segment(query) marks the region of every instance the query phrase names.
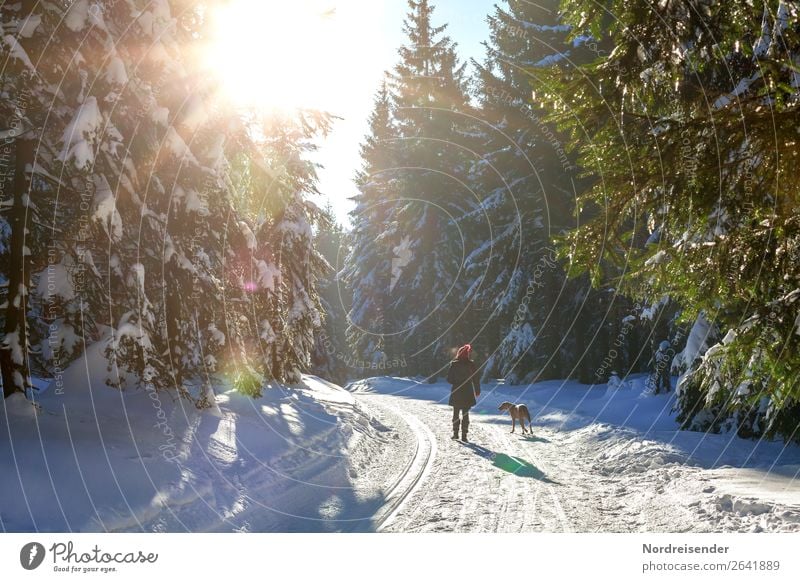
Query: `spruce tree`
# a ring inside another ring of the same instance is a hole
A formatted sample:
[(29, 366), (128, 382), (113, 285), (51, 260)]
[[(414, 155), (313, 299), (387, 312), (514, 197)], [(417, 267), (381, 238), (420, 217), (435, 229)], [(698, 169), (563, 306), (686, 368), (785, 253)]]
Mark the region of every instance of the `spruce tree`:
[(723, 339), (698, 356), (680, 381), (680, 412), (685, 425), (715, 430), (728, 427), (747, 435), (776, 434), (797, 439), (798, 383), (796, 292), (797, 285), (797, 158), (795, 154), (798, 84), (794, 64), (798, 57), (798, 6), (778, 0), (756, 5), (742, 1), (719, 3), (681, 3), (613, 2), (601, 11), (593, 2), (564, 3), (568, 22), (575, 26), (575, 33), (607, 38), (609, 47), (592, 65), (553, 80), (549, 96), (595, 182), (579, 203), (596, 211), (596, 218), (581, 226), (569, 239), (574, 258), (601, 281), (612, 268), (628, 265), (621, 289), (651, 303), (666, 295), (680, 305), (683, 322), (692, 323), (700, 312), (720, 328)]
[[(45, 376), (67, 365), (88, 343), (104, 340), (109, 363), (108, 384), (122, 388), (128, 383), (152, 390), (171, 389), (203, 406), (209, 388), (230, 363), (248, 365), (250, 393), (259, 393), (264, 375), (295, 382), (307, 366), (320, 320), (315, 284), (324, 264), (313, 246), (313, 228), (323, 219), (309, 197), (316, 192), (314, 167), (306, 158), (314, 132), (328, 128), (326, 115), (302, 115), (290, 123), (254, 127), (253, 117), (217, 105), (217, 87), (202, 71), (193, 51), (207, 24), (197, 6), (180, 0), (147, 2), (26, 2), (3, 4), (3, 60), (9, 64), (0, 81), (2, 114), (15, 126), (2, 129), (13, 179), (4, 180), (0, 267), (9, 284), (3, 308), (4, 345), (0, 352), (5, 396), (30, 388), (31, 365)], [(233, 159), (268, 176), (272, 184), (252, 183), (238, 192)], [(263, 198), (270, 207), (262, 216), (249, 215), (240, 200)], [(263, 343), (269, 344), (273, 359), (259, 358)]]
[(546, 118), (549, 110), (535, 96), (545, 82), (542, 73), (555, 67), (566, 69), (590, 59), (585, 40), (570, 40), (570, 27), (560, 21), (557, 2), (535, 3), (510, 0), (489, 16), (490, 36), (485, 63), (473, 63), (477, 71), (476, 95), (480, 104), (480, 117), (485, 121), (480, 159), (473, 163), (472, 176), (482, 196), (481, 205), (468, 215), (465, 226), (481, 239), (467, 259), (466, 271), (471, 283), (469, 295), (490, 314), (481, 331), (492, 353), (483, 372), (488, 377), (504, 377), (513, 383), (575, 374), (585, 381), (593, 381), (594, 360), (602, 358), (609, 345), (593, 336), (605, 313), (594, 304), (601, 296), (588, 293), (586, 280), (568, 281), (551, 241), (573, 226), (573, 198), (580, 183), (574, 157), (566, 151), (565, 138)]
[[(96, 100), (85, 95), (86, 78), (78, 78), (76, 63), (85, 59), (81, 51), (47, 51), (48, 43), (70, 44), (90, 18), (80, 5), (64, 7), (52, 2), (25, 2), (2, 5), (3, 36), (0, 53), (4, 66), (0, 84), (2, 120), (3, 222), (5, 226), (2, 262), (6, 283), (2, 314), (4, 338), (0, 351), (4, 396), (31, 388), (31, 370), (47, 374), (55, 361), (61, 368), (78, 349), (78, 338), (91, 328), (94, 314), (81, 314), (80, 301), (83, 293), (95, 289), (96, 270), (83, 240), (87, 235), (85, 211), (91, 201), (93, 182), (79, 173), (61, 170), (62, 160), (69, 159), (84, 167), (93, 156), (92, 144), (106, 128), (97, 125)], [(79, 86), (82, 115), (78, 115), (69, 95)], [(76, 290), (73, 281), (79, 276), (83, 288)], [(63, 146), (68, 138), (72, 147)]]
[(384, 81), (376, 95), (372, 112), (368, 122), (369, 132), (361, 149), (362, 167), (355, 179), (359, 193), (354, 197), (355, 207), (351, 213), (352, 230), (350, 237), (352, 243), (341, 275), (352, 297), (352, 305), (348, 313), (347, 337), (353, 353), (348, 357), (357, 369), (362, 363), (384, 363), (389, 355), (395, 353), (395, 341), (394, 315), (389, 309), (392, 287), (392, 266), (393, 248), (397, 235), (393, 202), (402, 174), (397, 165), (397, 132), (388, 84)]
[(463, 258), (471, 241), (460, 238), (457, 220), (475, 205), (469, 188), (468, 167), (472, 107), (468, 99), (465, 65), (458, 61), (453, 43), (444, 33), (446, 26), (435, 26), (432, 21), (433, 6), (426, 0), (412, 1), (404, 26), (408, 41), (399, 49), (400, 61), (378, 94), (370, 124), (370, 134), (361, 152), (365, 165), (358, 179), (360, 193), (356, 198), (351, 252), (344, 271), (345, 279), (354, 292), (348, 334), (357, 359), (374, 369), (381, 362), (405, 362), (411, 366), (407, 373), (435, 376), (451, 356), (450, 349), (467, 340), (461, 320), (465, 309), (464, 291), (466, 282), (461, 272)]
[(390, 305), (395, 333), (416, 372), (428, 376), (435, 376), (449, 358), (451, 348), (466, 340), (457, 327), (464, 308), (465, 279), (459, 276), (468, 242), (461, 240), (456, 219), (470, 207), (472, 195), (468, 185), (468, 151), (464, 149), (464, 130), (471, 125), (465, 115), (471, 111), (468, 101), (464, 65), (458, 62), (454, 43), (444, 33), (446, 26), (434, 26), (432, 22), (433, 7), (427, 0), (410, 0), (405, 29), (409, 41), (400, 49), (400, 60), (393, 73), (391, 87), (395, 102), (395, 117), (398, 130), (397, 166), (402, 168), (392, 207), (395, 233), (392, 240), (394, 265), (390, 297)]
[(350, 299), (346, 289), (339, 275), (348, 252), (349, 236), (342, 226), (335, 222), (332, 209), (329, 204), (324, 210), (326, 221), (315, 233), (315, 245), (329, 266), (327, 271), (319, 280), (318, 286), (321, 304), (324, 315), (324, 324), (316, 336), (315, 348), (312, 354), (312, 372), (330, 381), (344, 385), (350, 374), (347, 357), (350, 352), (347, 340), (347, 315), (350, 309)]
[(235, 239), (244, 231), (247, 249), (239, 284), (234, 286), (235, 290), (244, 289), (243, 310), (233, 309), (226, 319), (226, 324), (242, 346), (252, 345), (239, 350), (242, 370), (291, 383), (299, 381), (301, 372), (308, 370), (323, 320), (322, 307), (317, 289), (318, 279), (324, 276), (329, 266), (315, 246), (315, 231), (329, 229), (327, 216), (310, 198), (317, 195), (317, 165), (308, 159), (307, 154), (315, 150), (315, 137), (326, 133), (330, 126), (330, 116), (314, 112), (301, 112), (296, 116), (284, 115), (260, 116), (258, 134), (265, 136), (244, 148), (237, 179), (244, 197), (234, 204), (250, 218), (229, 231)]

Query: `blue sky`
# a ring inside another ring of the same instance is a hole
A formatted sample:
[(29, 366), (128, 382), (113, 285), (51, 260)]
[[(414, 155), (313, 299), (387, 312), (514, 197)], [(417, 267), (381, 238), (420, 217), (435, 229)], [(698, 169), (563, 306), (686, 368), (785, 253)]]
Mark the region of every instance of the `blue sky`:
[[(348, 224), (347, 212), (353, 207), (347, 199), (357, 193), (352, 179), (360, 165), (359, 146), (367, 130), (367, 119), (371, 111), (375, 91), (378, 87), (384, 71), (392, 69), (398, 59), (397, 50), (406, 40), (402, 30), (403, 21), (408, 9), (407, 0), (359, 0), (358, 4), (338, 3), (335, 18), (360, 20), (355, 27), (353, 21), (342, 25), (342, 30), (370, 30), (363, 43), (351, 51), (343, 51), (353, 62), (341, 64), (346, 71), (337, 82), (346, 86), (346, 98), (331, 98), (335, 102), (330, 111), (344, 118), (335, 124), (333, 131), (322, 144), (317, 158), (325, 167), (320, 173), (320, 191), (330, 200), (337, 218), (343, 224)], [(436, 6), (433, 16), (434, 25), (448, 24), (447, 34), (457, 43), (460, 57), (465, 61), (472, 57), (482, 61), (484, 53), (481, 43), (488, 39), (487, 15), (492, 12), (497, 0), (439, 0), (432, 3)], [(334, 93), (342, 92), (344, 87), (330, 87), (324, 90)]]

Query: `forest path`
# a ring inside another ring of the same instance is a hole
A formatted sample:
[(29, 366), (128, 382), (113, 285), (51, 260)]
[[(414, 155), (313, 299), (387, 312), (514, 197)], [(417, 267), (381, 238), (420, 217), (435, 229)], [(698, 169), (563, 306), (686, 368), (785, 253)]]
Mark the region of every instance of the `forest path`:
[(509, 395), (485, 394), (471, 413), (469, 443), (451, 440), (451, 408), (446, 405), (447, 386), (422, 384), (403, 379), (377, 378), (352, 383), (349, 388), (366, 407), (382, 409), (405, 422), (417, 440), (417, 455), (412, 463), (403, 457), (407, 473), (389, 498), (403, 498), (375, 518), (378, 531), (403, 532), (509, 532), (536, 531), (559, 532), (655, 532), (776, 530), (800, 522), (800, 506), (787, 507), (716, 494), (715, 470), (687, 461), (678, 448), (664, 439), (645, 438), (635, 431), (594, 421), (575, 423), (570, 413), (534, 418), (533, 435), (511, 434), (510, 418), (497, 413), (497, 405)]

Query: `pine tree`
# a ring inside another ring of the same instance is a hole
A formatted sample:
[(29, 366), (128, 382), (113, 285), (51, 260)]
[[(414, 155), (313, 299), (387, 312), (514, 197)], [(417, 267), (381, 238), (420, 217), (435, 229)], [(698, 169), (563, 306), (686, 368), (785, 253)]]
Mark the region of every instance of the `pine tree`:
[(4, 398), (18, 391), (25, 392), (31, 387), (30, 373), (27, 311), (30, 268), (27, 263), (30, 251), (26, 244), (26, 227), (30, 196), (32, 193), (29, 167), (33, 159), (34, 141), (29, 137), (21, 136), (15, 140), (12, 200), (7, 221), (10, 232), (8, 247), (8, 289), (4, 306), (4, 317), (3, 342), (0, 348), (0, 365), (2, 369), (2, 377)]
[[(240, 187), (247, 195), (236, 204), (251, 218), (252, 228), (241, 222), (239, 228), (244, 230), (249, 248), (237, 289), (247, 290), (243, 299), (246, 309), (238, 315), (245, 329), (229, 318), (228, 324), (239, 338), (240, 345), (254, 344), (239, 350), (243, 369), (256, 368), (265, 375), (280, 381), (298, 382), (301, 373), (309, 368), (323, 317), (317, 283), (330, 267), (315, 246), (314, 230), (324, 230), (329, 227), (325, 213), (309, 198), (317, 193), (317, 165), (307, 159), (306, 154), (315, 150), (314, 136), (328, 132), (330, 116), (306, 111), (293, 118), (286, 116), (273, 116), (260, 119), (260, 133), (265, 138), (245, 150), (244, 167), (240, 169)], [(254, 157), (253, 148), (261, 155)], [(253, 361), (262, 363), (254, 366)]]
[[(230, 364), (248, 370), (247, 392), (258, 394), (264, 375), (295, 382), (308, 364), (320, 318), (315, 284), (325, 263), (313, 247), (313, 227), (323, 219), (309, 197), (317, 191), (314, 167), (304, 156), (315, 133), (328, 127), (326, 115), (302, 115), (291, 123), (253, 128), (253, 118), (216, 105), (216, 88), (197, 67), (192, 52), (207, 23), (197, 6), (181, 1), (125, 2), (88, 2), (81, 0), (66, 5), (51, 2), (3, 4), (3, 59), (11, 64), (2, 78), (2, 112), (17, 128), (2, 134), (12, 155), (2, 161), (15, 167), (13, 180), (4, 180), (0, 267), (9, 285), (3, 310), (4, 349), (0, 350), (5, 396), (28, 389), (32, 364), (45, 374), (68, 364), (88, 342), (104, 340), (110, 365), (108, 384), (122, 388), (130, 381), (149, 390), (170, 389), (202, 405), (217, 374)], [(244, 191), (236, 191), (236, 169), (230, 159), (268, 175), (269, 184), (250, 182)], [(260, 217), (248, 213), (241, 198), (263, 198), (271, 208)], [(270, 344), (273, 360), (257, 357), (264, 343)], [(271, 143), (255, 143), (256, 133)]]
[(470, 133), (472, 109), (468, 101), (465, 65), (458, 62), (453, 42), (444, 34), (445, 27), (432, 25), (433, 8), (427, 0), (411, 1), (404, 28), (409, 40), (400, 50), (400, 62), (377, 95), (369, 135), (361, 151), (365, 166), (358, 178), (359, 188), (353, 219), (352, 249), (344, 271), (346, 283), (354, 290), (348, 335), (357, 357), (373, 368), (380, 362), (410, 361), (411, 372), (433, 377), (450, 356), (449, 350), (457, 343), (467, 341), (460, 318), (464, 310), (464, 278), (459, 276), (463, 254), (469, 242), (459, 237), (458, 217), (474, 206), (467, 181)]
[(469, 296), (491, 313), (483, 328), (491, 354), (484, 371), (486, 377), (504, 377), (515, 383), (576, 374), (585, 382), (598, 381), (590, 375), (597, 367), (592, 360), (602, 358), (609, 345), (593, 337), (605, 313), (595, 301), (605, 296), (588, 292), (586, 280), (568, 281), (551, 242), (574, 224), (572, 199), (580, 186), (574, 158), (566, 152), (565, 137), (546, 119), (548, 111), (543, 102), (530, 99), (544, 85), (543, 72), (554, 67), (566, 69), (590, 59), (585, 39), (569, 39), (570, 27), (561, 22), (555, 1), (541, 4), (512, 0), (489, 16), (490, 35), (485, 63), (472, 62), (477, 71), (476, 95), (480, 103), (480, 116), (486, 122), (483, 130), (482, 157), (473, 164), (472, 174), (483, 197), (480, 206), (467, 216), (466, 226), (480, 241), (467, 259), (466, 271), (471, 283)]
[(463, 64), (458, 63), (453, 42), (444, 34), (445, 26), (434, 26), (431, 21), (433, 8), (427, 0), (409, 0), (410, 11), (404, 27), (409, 40), (400, 50), (401, 59), (392, 76), (392, 91), (395, 103), (394, 113), (398, 132), (397, 160), (394, 165), (403, 169), (393, 203), (393, 267), (390, 302), (394, 331), (417, 372), (428, 376), (435, 375), (450, 356), (449, 350), (463, 340), (455, 326), (463, 309), (464, 279), (459, 276), (464, 249), (460, 240), (456, 218), (469, 208), (471, 195), (467, 183), (467, 161), (469, 157), (463, 146), (469, 118), (463, 115), (470, 111)]
[[(74, 74), (89, 83), (77, 86), (66, 97), (78, 106), (64, 138), (63, 170), (79, 176), (88, 184), (92, 200), (90, 250), (97, 261), (103, 263), (103, 287), (110, 293), (85, 297), (91, 312), (103, 315), (111, 329), (107, 352), (110, 362), (108, 384), (124, 388), (129, 377), (149, 390), (173, 389), (187, 397), (206, 359), (200, 354), (215, 347), (208, 327), (224, 298), (215, 268), (225, 263), (220, 239), (230, 208), (216, 136), (216, 116), (207, 106), (212, 88), (196, 76), (186, 55), (194, 24), (173, 15), (173, 4), (163, 0), (152, 3), (138, 14), (113, 3), (76, 14), (74, 24), (77, 32), (85, 35), (85, 55)], [(92, 133), (89, 121), (106, 131)], [(143, 53), (141, 38), (150, 39)], [(92, 155), (78, 156), (88, 148)], [(125, 34), (133, 28), (139, 35)]]
[[(595, 210), (596, 216), (570, 236), (574, 257), (600, 280), (613, 268), (628, 267), (620, 286), (634, 296), (651, 303), (666, 295), (680, 305), (682, 320), (690, 324), (702, 311), (725, 335), (691, 366), (680, 382), (680, 410), (685, 425), (715, 430), (730, 426), (743, 434), (777, 434), (796, 439), (800, 392), (796, 332), (797, 166), (795, 124), (800, 86), (795, 68), (799, 50), (797, 5), (777, 0), (757, 5), (742, 1), (712, 4), (615, 2), (606, 7), (616, 18), (610, 23), (592, 2), (564, 4), (568, 22), (576, 26), (574, 34), (605, 35), (614, 50), (602, 54), (591, 66), (553, 80), (549, 97), (558, 109), (558, 119), (571, 133), (573, 146), (582, 150), (584, 165), (596, 178), (579, 203)], [(590, 146), (584, 136), (593, 136)]]
[(351, 213), (352, 231), (350, 236), (352, 243), (342, 272), (343, 280), (352, 295), (352, 305), (348, 314), (347, 337), (355, 357), (351, 358), (357, 365), (362, 362), (378, 364), (385, 361), (389, 354), (395, 353), (395, 330), (393, 326), (393, 315), (389, 308), (392, 288), (392, 272), (393, 242), (397, 237), (393, 200), (402, 174), (397, 168), (397, 132), (388, 85), (385, 79), (375, 97), (373, 111), (369, 119), (369, 132), (361, 149), (363, 167), (355, 178), (359, 193), (354, 197), (355, 207)]
[[(102, 129), (93, 125), (89, 113), (93, 102), (88, 100), (85, 116), (72, 122), (72, 110), (67, 96), (78, 80), (72, 73), (72, 62), (83, 58), (81, 52), (58, 51), (52, 56), (46, 50), (48, 42), (69, 43), (90, 15), (81, 12), (82, 2), (66, 9), (54, 2), (22, 2), (2, 5), (3, 37), (0, 54), (5, 64), (0, 84), (2, 116), (3, 218), (5, 239), (2, 264), (7, 286), (2, 311), (4, 336), (0, 354), (4, 396), (31, 388), (31, 369), (40, 371), (61, 358), (70, 358), (78, 347), (77, 338), (85, 334), (84, 323), (91, 327), (92, 315), (80, 316), (79, 296), (72, 283), (75, 273), (81, 274), (88, 291), (95, 273), (80, 239), (85, 233), (79, 220), (86, 202), (89, 184), (83, 177), (59, 171), (60, 159), (65, 156), (85, 160), (93, 155), (86, 139)], [(77, 134), (75, 148), (62, 152), (62, 143), (68, 131), (71, 137)]]
[(347, 381), (349, 374), (347, 359), (349, 352), (347, 338), (347, 316), (351, 306), (347, 291), (339, 276), (345, 259), (348, 254), (348, 234), (341, 225), (337, 224), (333, 216), (333, 210), (329, 204), (324, 210), (326, 225), (318, 229), (315, 235), (315, 246), (330, 266), (328, 272), (320, 278), (318, 285), (322, 309), (324, 313), (324, 325), (316, 337), (315, 348), (312, 354), (312, 372), (330, 381), (343, 385)]

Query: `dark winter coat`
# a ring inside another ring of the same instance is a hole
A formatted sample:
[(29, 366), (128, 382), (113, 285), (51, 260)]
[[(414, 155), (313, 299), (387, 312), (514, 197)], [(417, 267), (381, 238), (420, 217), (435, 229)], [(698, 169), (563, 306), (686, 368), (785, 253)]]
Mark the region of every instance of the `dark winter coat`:
[(470, 408), (476, 404), (476, 396), (480, 394), (480, 386), (478, 374), (478, 369), (474, 362), (470, 360), (452, 360), (447, 376), (447, 380), (451, 385), (451, 392), (449, 400), (449, 405), (458, 408)]
[(662, 373), (666, 372), (668, 376), (669, 374), (670, 355), (666, 352), (659, 349), (656, 353), (654, 357), (655, 361), (656, 373)]

